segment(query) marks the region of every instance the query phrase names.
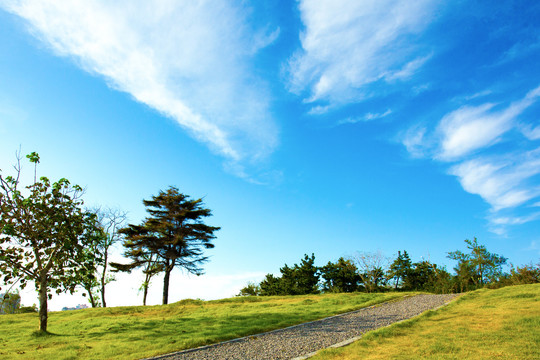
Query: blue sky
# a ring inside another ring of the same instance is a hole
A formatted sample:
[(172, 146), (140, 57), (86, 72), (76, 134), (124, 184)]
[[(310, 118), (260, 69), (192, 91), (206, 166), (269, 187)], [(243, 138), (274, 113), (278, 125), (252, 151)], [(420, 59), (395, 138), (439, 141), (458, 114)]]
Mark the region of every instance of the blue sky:
[[(114, 1), (0, 1), (0, 170), (9, 174), (19, 145), (25, 154), (35, 150), (43, 157), (38, 172), (51, 178), (65, 177), (87, 188), (86, 204), (116, 207), (129, 212), (129, 222), (138, 224), (145, 215), (141, 200), (173, 185), (193, 197), (202, 197), (214, 215), (207, 223), (221, 227), (204, 276), (196, 278), (174, 273), (171, 291), (172, 302), (187, 297), (214, 298), (231, 296), (248, 281), (258, 281), (267, 273), (277, 273), (284, 263), (294, 264), (306, 253), (315, 253), (317, 265), (362, 251), (380, 251), (389, 257), (405, 248), (416, 262), (423, 258), (451, 268), (454, 264), (445, 257), (447, 252), (463, 248), (463, 239), (477, 237), (489, 250), (506, 256), (514, 264), (536, 263), (540, 257), (540, 20), (540, 5), (530, 1), (499, 1), (495, 4), (479, 1), (312, 1)], [(110, 304), (140, 304), (136, 275), (119, 279), (111, 289)], [(158, 278), (151, 289), (151, 302), (158, 303), (162, 285)], [(62, 297), (52, 305), (77, 303), (78, 298)]]

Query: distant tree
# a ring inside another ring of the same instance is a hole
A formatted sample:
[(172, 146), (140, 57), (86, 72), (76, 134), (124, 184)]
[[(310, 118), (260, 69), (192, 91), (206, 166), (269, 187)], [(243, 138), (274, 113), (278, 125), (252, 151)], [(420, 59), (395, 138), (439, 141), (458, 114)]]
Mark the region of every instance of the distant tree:
[(77, 185), (71, 186), (68, 180), (63, 178), (53, 184), (45, 177), (37, 178), (37, 165), (40, 159), (38, 153), (31, 153), (27, 157), (34, 166), (34, 183), (21, 189), (19, 180), (21, 174), (20, 155), (15, 166), (15, 176), (0, 177), (0, 272), (4, 275), (3, 282), (7, 284), (19, 283), (21, 288), (25, 287), (28, 281), (33, 281), (39, 295), (39, 312), (40, 330), (46, 332), (48, 316), (47, 311), (47, 300), (53, 296), (49, 291), (55, 289), (57, 294), (63, 291), (73, 292), (83, 275), (94, 272), (93, 261), (89, 261), (84, 251), (89, 235), (96, 230), (93, 214), (83, 211), (81, 197), (83, 190)]
[(400, 251), (398, 251), (398, 255), (396, 259), (391, 263), (388, 273), (388, 278), (394, 280), (394, 289), (397, 290), (399, 286), (401, 286), (408, 275), (412, 269), (412, 263), (407, 251), (404, 250), (403, 253)]
[(318, 285), (320, 276), (319, 274), (319, 270), (314, 264), (315, 258), (314, 254), (310, 257), (306, 254), (299, 264), (294, 264), (294, 266), (290, 267), (286, 264), (280, 269), (281, 277), (276, 277), (271, 274), (267, 274), (265, 278), (260, 284), (260, 294), (265, 296), (276, 295), (293, 295), (314, 294), (319, 292)]
[(346, 260), (342, 257), (335, 263), (330, 262), (326, 265), (320, 268), (321, 277), (324, 279), (323, 285), (323, 291), (328, 292), (352, 292), (357, 291), (360, 279), (357, 268), (351, 260)]
[(516, 267), (515, 269), (512, 265), (509, 275), (511, 285), (527, 284), (531, 284), (540, 283), (540, 263), (535, 266), (531, 264)]
[(0, 294), (0, 314), (13, 314), (18, 312), (20, 308), (21, 304), (21, 297), (19, 293), (15, 292), (8, 292)]
[(380, 290), (385, 285), (386, 279), (385, 274), (388, 267), (389, 261), (381, 252), (374, 253), (364, 252), (358, 252), (353, 258), (358, 268), (358, 273), (361, 279), (361, 283), (362, 283), (366, 292), (371, 293)]
[(247, 282), (249, 283), (243, 288), (242, 288), (237, 296), (259, 296), (261, 292), (259, 285), (256, 284), (251, 282)]
[(433, 264), (426, 260), (425, 260), (412, 264), (410, 271), (406, 274), (405, 278), (404, 287), (409, 290), (428, 291), (432, 288), (434, 283), (437, 276), (437, 265)]
[(85, 240), (86, 246), (82, 251), (87, 263), (92, 265), (89, 267), (94, 269), (94, 272), (83, 273), (79, 278), (79, 285), (86, 291), (83, 296), (87, 295), (90, 303), (93, 308), (102, 306), (99, 300), (99, 287), (100, 285), (98, 276), (98, 268), (103, 262), (103, 254), (100, 246), (105, 240), (107, 235), (95, 217), (95, 231), (87, 234), (88, 238)]
[(96, 214), (99, 227), (102, 229), (102, 236), (96, 237), (95, 250), (100, 256), (97, 268), (97, 272), (99, 292), (101, 296), (101, 303), (103, 307), (107, 307), (105, 295), (106, 285), (112, 281), (114, 281), (114, 277), (108, 274), (109, 256), (111, 247), (122, 240), (119, 229), (123, 227), (127, 218), (127, 213), (119, 209), (107, 208), (98, 208), (91, 211)]
[(116, 269), (127, 270), (143, 266), (149, 262), (149, 255), (154, 254), (159, 265), (156, 269), (164, 272), (163, 304), (168, 304), (168, 298), (170, 275), (174, 267), (179, 267), (192, 274), (199, 275), (204, 273), (200, 265), (207, 261), (208, 257), (203, 255), (203, 250), (213, 248), (212, 240), (216, 238), (213, 233), (221, 228), (209, 226), (202, 222), (203, 218), (211, 216), (211, 211), (203, 206), (202, 199), (191, 200), (188, 196), (180, 193), (176, 187), (171, 187), (166, 191), (160, 191), (158, 195), (149, 200), (142, 200), (150, 216), (140, 225), (131, 225), (118, 231), (125, 236), (124, 246), (126, 250), (125, 255), (133, 261), (129, 264), (115, 264)]
[(267, 274), (264, 278), (259, 285), (260, 291), (260, 295), (264, 296), (268, 296), (287, 295), (286, 290), (283, 285), (282, 278), (280, 277), (276, 277), (272, 274)]
[(475, 236), (474, 240), (464, 240), (470, 253), (464, 253), (458, 250), (448, 253), (448, 258), (458, 261), (458, 265), (455, 269), (458, 276), (464, 281), (472, 281), (475, 287), (481, 287), (490, 282), (495, 282), (503, 274), (502, 270), (502, 266), (506, 264), (507, 260), (506, 258), (497, 254), (493, 254), (488, 251), (484, 245), (479, 245)]

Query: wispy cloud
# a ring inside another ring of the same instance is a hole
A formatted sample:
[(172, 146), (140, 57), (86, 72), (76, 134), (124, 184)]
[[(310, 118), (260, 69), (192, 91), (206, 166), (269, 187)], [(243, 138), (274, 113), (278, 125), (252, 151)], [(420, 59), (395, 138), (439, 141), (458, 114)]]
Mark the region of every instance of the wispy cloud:
[(389, 109), (382, 113), (368, 113), (361, 116), (353, 117), (351, 117), (338, 121), (337, 125), (348, 124), (352, 124), (360, 122), (366, 122), (375, 120), (383, 118), (391, 114), (393, 112)]
[(365, 1), (331, 0), (300, 0), (299, 7), (305, 30), (301, 35), (302, 49), (291, 58), (289, 65), (291, 91), (302, 95), (307, 90), (306, 102), (323, 101), (338, 105), (355, 101), (368, 96), (366, 86), (382, 80), (387, 82), (408, 79), (431, 57), (415, 48), (414, 41), (404, 41), (421, 32), (430, 22), (436, 2), (430, 0), (416, 1), (387, 1), (375, 0)]
[(516, 125), (516, 118), (526, 109), (535, 102), (540, 93), (540, 87), (531, 91), (522, 99), (501, 110), (494, 111), (494, 104), (488, 103), (478, 106), (464, 106), (444, 116), (440, 122), (437, 131), (441, 139), (438, 159), (446, 161), (458, 159), (476, 150), (492, 145), (500, 140), (502, 135), (511, 129)]
[(205, 143), (214, 151), (234, 162), (255, 161), (266, 156), (274, 150), (278, 141), (278, 131), (269, 111), (269, 95), (265, 84), (256, 76), (251, 63), (257, 51), (273, 42), (279, 35), (279, 30), (253, 29), (247, 25), (245, 9), (223, 2), (200, 1), (179, 3), (174, 1), (149, 2), (128, 0), (116, 1), (60, 1), (40, 0), (30, 1), (0, 1), (0, 6), (24, 19), (32, 34), (49, 46), (56, 54), (71, 58), (84, 70), (104, 78), (112, 88), (129, 93), (138, 101), (173, 119), (197, 139)]
[(466, 161), (454, 166), (450, 169), (450, 173), (457, 176), (462, 186), (467, 192), (480, 195), (486, 202), (490, 204), (494, 211), (521, 205), (530, 200), (540, 195), (540, 187), (534, 185), (526, 181), (540, 173), (540, 148), (536, 150), (511, 156), (505, 156), (506, 160), (500, 156), (496, 156), (492, 159), (486, 158), (479, 158)]
[[(487, 218), (490, 224), (490, 230), (499, 234), (504, 234), (508, 226), (521, 224), (535, 220), (539, 217), (537, 213), (518, 216), (512, 215), (510, 210), (520, 207), (530, 208), (540, 195), (540, 186), (537, 181), (537, 176), (540, 172), (540, 148), (535, 144), (526, 140), (535, 140), (539, 137), (537, 128), (519, 118), (528, 108), (537, 102), (540, 95), (540, 86), (528, 92), (524, 97), (505, 106), (488, 103), (473, 106), (465, 105), (444, 115), (431, 131), (426, 125), (416, 124), (402, 135), (400, 140), (413, 157), (430, 157), (439, 161), (451, 164), (447, 172), (455, 176), (465, 191), (478, 195), (492, 208)], [(462, 97), (462, 101), (471, 101), (479, 97), (490, 96), (491, 90), (477, 92), (478, 96)], [(495, 144), (500, 143), (504, 138), (507, 143), (505, 150), (493, 150)], [(516, 141), (516, 136), (520, 133), (511, 130), (520, 130), (525, 136)], [(509, 214), (501, 215), (502, 210)]]

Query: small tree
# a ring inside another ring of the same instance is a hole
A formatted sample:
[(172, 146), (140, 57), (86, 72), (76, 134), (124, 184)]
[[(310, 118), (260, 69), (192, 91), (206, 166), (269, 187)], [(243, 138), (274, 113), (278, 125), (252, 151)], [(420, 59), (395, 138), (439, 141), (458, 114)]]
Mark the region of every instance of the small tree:
[(100, 254), (97, 265), (97, 278), (94, 283), (94, 289), (97, 288), (101, 297), (101, 303), (103, 307), (107, 307), (105, 296), (107, 284), (114, 280), (114, 277), (110, 276), (108, 272), (109, 258), (109, 254), (111, 249), (114, 245), (122, 240), (119, 229), (124, 226), (127, 217), (127, 213), (118, 209), (106, 208), (99, 208), (90, 211), (96, 213), (98, 225), (101, 229), (101, 234), (95, 238), (94, 247), (94, 251)]
[(472, 241), (468, 239), (464, 240), (470, 252), (468, 253), (464, 253), (458, 250), (448, 253), (448, 258), (458, 261), (458, 265), (455, 270), (459, 277), (461, 277), (463, 281), (471, 281), (477, 287), (481, 287), (490, 282), (497, 281), (502, 274), (502, 266), (506, 264), (507, 260), (506, 258), (497, 254), (493, 254), (488, 251), (484, 245), (479, 245), (475, 236)]
[(335, 263), (330, 262), (326, 265), (320, 268), (321, 277), (324, 279), (323, 285), (323, 291), (328, 292), (353, 292), (358, 290), (358, 286), (360, 279), (357, 268), (351, 260), (347, 260), (342, 257)]
[(318, 286), (319, 278), (319, 269), (314, 264), (315, 258), (314, 254), (310, 257), (306, 254), (299, 265), (298, 263), (291, 267), (286, 264), (280, 269), (281, 277), (276, 277), (271, 274), (267, 274), (265, 278), (260, 284), (260, 294), (265, 296), (276, 295), (294, 295), (313, 294), (319, 292)]
[(385, 277), (386, 270), (388, 266), (389, 260), (380, 251), (376, 253), (362, 252), (357, 253), (353, 258), (358, 268), (358, 273), (366, 292), (371, 293), (380, 290), (383, 285), (385, 285), (386, 278)]
[(251, 282), (247, 282), (249, 283), (243, 288), (242, 288), (237, 296), (259, 296), (261, 292), (259, 285), (256, 284)]
[(133, 260), (130, 264), (114, 264), (115, 267), (121, 270), (127, 270), (143, 266), (148, 263), (150, 254), (156, 256), (157, 267), (151, 267), (149, 271), (157, 270), (165, 272), (163, 290), (163, 304), (167, 304), (170, 278), (170, 274), (175, 267), (179, 267), (192, 274), (201, 275), (203, 271), (200, 265), (207, 261), (208, 257), (203, 255), (203, 250), (213, 248), (212, 240), (216, 238), (213, 233), (221, 228), (209, 226), (202, 222), (203, 218), (211, 216), (211, 210), (204, 208), (202, 199), (191, 200), (188, 196), (181, 193), (174, 187), (170, 187), (166, 192), (162, 191), (150, 200), (142, 200), (150, 216), (140, 225), (131, 225), (118, 231), (125, 236), (124, 246), (126, 250), (125, 256)]
[(36, 168), (40, 158), (36, 152), (26, 156), (35, 166), (33, 184), (21, 190), (19, 180), (21, 173), (20, 158), (17, 154), (16, 176), (0, 177), (0, 271), (4, 276), (3, 282), (9, 284), (19, 281), (21, 289), (25, 287), (28, 281), (33, 281), (39, 294), (39, 310), (40, 330), (47, 332), (47, 300), (52, 297), (50, 290), (73, 292), (81, 277), (94, 272), (93, 263), (84, 252), (86, 243), (95, 229), (95, 216), (82, 210), (82, 188), (76, 185), (71, 186), (68, 180), (63, 178), (52, 184), (47, 177), (41, 177), (38, 181)]
[(396, 259), (391, 263), (388, 273), (388, 279), (394, 279), (394, 289), (397, 290), (399, 286), (402, 286), (404, 280), (412, 270), (412, 263), (407, 251), (404, 250), (403, 253), (400, 251), (398, 251), (398, 255)]

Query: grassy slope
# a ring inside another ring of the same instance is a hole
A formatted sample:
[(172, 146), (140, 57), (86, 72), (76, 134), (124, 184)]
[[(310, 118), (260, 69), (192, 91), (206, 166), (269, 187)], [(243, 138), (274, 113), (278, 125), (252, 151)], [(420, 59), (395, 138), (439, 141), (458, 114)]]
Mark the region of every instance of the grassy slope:
[(345, 348), (321, 351), (313, 360), (394, 359), (540, 359), (540, 284), (508, 287), (496, 290), (480, 290), (464, 295), (449, 305), (437, 311), (429, 311), (417, 318), (369, 333), (360, 340)]
[(53, 335), (38, 336), (34, 331), (38, 326), (37, 314), (0, 315), (0, 359), (15, 359), (137, 359), (217, 342), (284, 327), (360, 308), (400, 297), (406, 294), (387, 293), (385, 294), (334, 294), (287, 297), (262, 297), (235, 298), (208, 302), (188, 300), (164, 306), (103, 308), (49, 313), (49, 330)]

